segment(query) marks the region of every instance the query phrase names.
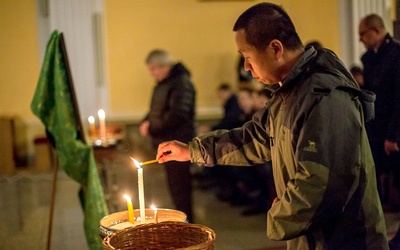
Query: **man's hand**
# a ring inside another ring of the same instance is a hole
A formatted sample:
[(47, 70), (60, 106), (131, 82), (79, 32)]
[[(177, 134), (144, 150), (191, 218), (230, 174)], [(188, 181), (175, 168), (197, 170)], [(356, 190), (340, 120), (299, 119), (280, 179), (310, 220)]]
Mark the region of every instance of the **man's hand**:
[(140, 134), (144, 137), (148, 137), (149, 135), (149, 123), (150, 125), (149, 121), (145, 120), (147, 121), (143, 121), (140, 125), (139, 130)]
[(389, 155), (390, 155), (390, 153), (394, 152), (398, 152), (400, 150), (396, 142), (388, 141), (390, 140), (385, 140), (384, 143), (384, 149), (386, 154)]
[(186, 161), (190, 161), (190, 154), (189, 147), (188, 145), (178, 141), (175, 140), (173, 141), (164, 142), (158, 145), (157, 159), (159, 163), (162, 163), (173, 160), (182, 162)]

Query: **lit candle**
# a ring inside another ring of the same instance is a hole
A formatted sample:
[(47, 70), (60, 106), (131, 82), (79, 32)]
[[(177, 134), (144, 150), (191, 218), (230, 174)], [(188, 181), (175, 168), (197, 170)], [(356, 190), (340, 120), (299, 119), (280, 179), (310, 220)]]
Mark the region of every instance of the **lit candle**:
[(154, 217), (155, 223), (158, 223), (158, 219), (157, 208), (153, 205), (151, 205), (151, 207), (154, 213)]
[(145, 220), (145, 204), (144, 191), (143, 174), (143, 170), (141, 167), (139, 162), (132, 158), (131, 158), (138, 169), (138, 183), (139, 201), (139, 205), (141, 221), (144, 222)]
[(125, 194), (124, 197), (126, 199), (127, 203), (128, 210), (129, 220), (130, 223), (134, 224), (135, 220), (134, 219), (134, 213), (132, 201), (130, 196), (129, 198), (129, 196)]
[(94, 137), (96, 134), (95, 119), (93, 116), (90, 116), (88, 117), (89, 127), (90, 125), (89, 130), (89, 135), (90, 137)]
[(100, 129), (100, 137), (103, 143), (106, 143), (106, 130), (105, 115), (105, 111), (103, 109), (99, 109), (101, 110), (98, 110), (99, 123)]

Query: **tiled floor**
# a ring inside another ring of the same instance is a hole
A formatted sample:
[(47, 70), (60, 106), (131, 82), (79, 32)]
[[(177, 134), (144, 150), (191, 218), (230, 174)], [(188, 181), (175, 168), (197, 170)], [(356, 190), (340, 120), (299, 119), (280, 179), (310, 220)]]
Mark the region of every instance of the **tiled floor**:
[[(14, 250), (27, 249), (46, 249), (49, 208), (52, 176), (51, 172), (36, 174), (27, 171), (23, 171), (13, 176), (0, 176), (0, 249)], [(265, 236), (265, 215), (246, 217), (240, 215), (242, 208), (232, 207), (228, 204), (218, 201), (211, 191), (204, 191), (195, 189), (194, 200), (196, 223), (202, 224), (211, 228), (216, 232), (217, 238), (215, 246), (217, 250), (241, 250), (285, 249), (285, 243), (268, 241)], [(52, 249), (62, 250), (79, 249), (87, 249), (82, 226), (83, 217), (77, 196), (79, 186), (63, 173), (59, 171), (52, 241)], [(127, 156), (122, 154), (123, 157), (103, 165), (109, 169), (110, 173), (108, 187), (110, 211), (114, 212), (126, 209), (121, 195), (126, 192), (136, 194), (137, 179), (129, 161), (125, 160)], [(153, 203), (160, 207), (172, 208), (172, 204), (167, 191), (163, 167), (155, 163), (145, 169), (145, 183), (147, 204)], [(400, 214), (386, 214), (389, 237), (393, 235), (400, 219)]]

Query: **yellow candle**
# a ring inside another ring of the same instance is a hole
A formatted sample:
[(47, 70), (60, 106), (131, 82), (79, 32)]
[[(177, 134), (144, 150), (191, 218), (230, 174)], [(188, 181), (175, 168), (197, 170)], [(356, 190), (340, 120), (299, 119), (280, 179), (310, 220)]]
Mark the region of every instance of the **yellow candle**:
[(156, 160), (151, 160), (138, 163), (140, 164), (140, 166), (156, 163), (158, 163), (158, 160), (154, 159)]
[(102, 109), (101, 108), (98, 112), (99, 121), (100, 133), (100, 137), (103, 143), (106, 143), (106, 130), (105, 115), (105, 111)]
[(125, 194), (124, 196), (125, 200), (126, 198), (128, 211), (129, 218), (129, 222), (133, 224), (134, 224), (135, 221), (134, 216), (133, 204), (132, 203), (131, 197), (129, 197), (129, 196)]
[(131, 156), (131, 158), (138, 169), (138, 182), (139, 200), (139, 205), (141, 221), (144, 222), (146, 218), (145, 217), (145, 206), (144, 189), (143, 174), (143, 170), (141, 167), (139, 162), (133, 158)]
[(88, 117), (89, 127), (90, 125), (89, 130), (89, 135), (90, 137), (94, 137), (96, 134), (95, 119), (93, 116), (90, 116)]
[(158, 223), (158, 217), (157, 208), (153, 205), (151, 205), (151, 207), (154, 213), (154, 217), (155, 223)]

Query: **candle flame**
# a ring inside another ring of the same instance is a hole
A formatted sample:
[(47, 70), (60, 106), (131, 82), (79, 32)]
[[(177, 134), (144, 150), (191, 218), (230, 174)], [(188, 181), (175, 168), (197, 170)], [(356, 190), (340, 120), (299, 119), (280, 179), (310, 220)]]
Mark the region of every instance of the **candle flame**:
[(157, 208), (153, 205), (150, 206), (152, 210), (157, 211)]
[(95, 118), (93, 116), (89, 116), (88, 118), (88, 122), (92, 124), (96, 123), (95, 122)]
[(103, 109), (99, 109), (98, 111), (98, 115), (100, 119), (105, 119), (105, 111)]
[(139, 169), (141, 168), (141, 164), (136, 160), (134, 158), (130, 157), (133, 161), (136, 167)]
[(125, 194), (123, 195), (124, 197), (127, 201), (131, 201), (131, 197)]

